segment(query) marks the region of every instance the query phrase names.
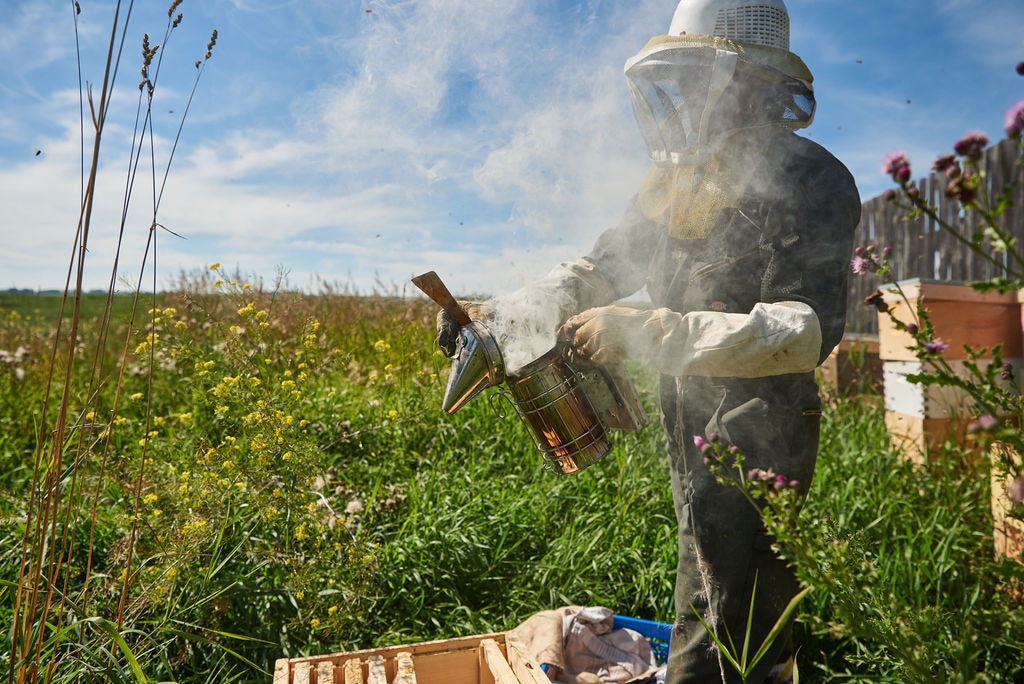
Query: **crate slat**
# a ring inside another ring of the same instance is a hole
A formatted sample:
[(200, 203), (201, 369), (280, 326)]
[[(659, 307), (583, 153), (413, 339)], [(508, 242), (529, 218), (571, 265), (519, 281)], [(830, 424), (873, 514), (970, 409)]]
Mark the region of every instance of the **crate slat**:
[(506, 649), (509, 663), (520, 684), (551, 684), (546, 675), (528, 655), (525, 645), (520, 638), (510, 633), (506, 638)]
[(362, 669), (361, 663), (358, 658), (348, 660), (344, 664), (344, 684), (363, 684)]
[(375, 655), (368, 658), (368, 671), (366, 684), (388, 684), (386, 672), (385, 662), (383, 657), (379, 655)]
[(394, 678), (392, 684), (416, 684), (416, 678), (412, 655), (410, 652), (400, 652), (396, 658), (397, 663), (396, 668), (396, 673)]
[[(482, 684), (520, 684), (504, 655), (499, 648), (496, 641), (492, 639), (485, 639), (480, 642), (480, 656), (482, 661), (480, 669), (481, 675), (480, 680)], [(484, 677), (485, 670), (490, 674), (490, 678)]]
[(290, 665), (288, 659), (278, 659), (275, 664), (275, 669), (273, 679), (273, 684), (290, 684), (289, 680), (290, 674)]

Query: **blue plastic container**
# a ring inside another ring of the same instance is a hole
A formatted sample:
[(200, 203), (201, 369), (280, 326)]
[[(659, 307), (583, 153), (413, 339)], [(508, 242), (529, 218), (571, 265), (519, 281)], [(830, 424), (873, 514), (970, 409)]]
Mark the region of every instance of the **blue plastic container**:
[(666, 664), (672, 628), (671, 624), (623, 616), (615, 614), (613, 618), (613, 629), (626, 628), (632, 629), (646, 637), (651, 646), (658, 665)]

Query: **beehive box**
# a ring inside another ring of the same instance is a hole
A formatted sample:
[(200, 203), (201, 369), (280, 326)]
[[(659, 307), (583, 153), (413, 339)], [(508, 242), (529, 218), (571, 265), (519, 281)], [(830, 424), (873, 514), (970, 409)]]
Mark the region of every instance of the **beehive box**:
[[(994, 524), (994, 539), (996, 556), (1012, 558), (1024, 564), (1024, 521), (1008, 517), (1012, 503), (1007, 494), (1007, 490), (1013, 478), (1003, 476), (995, 466), (991, 473), (991, 506)], [(1021, 454), (1014, 454), (1013, 460), (1019, 468), (1022, 463)], [(1007, 449), (1004, 445), (996, 449)], [(999, 460), (997, 455), (992, 461)]]
[[(882, 370), (880, 358), (878, 337), (873, 335), (848, 334), (842, 338), (839, 344), (829, 355), (819, 368), (819, 380), (822, 385), (830, 387), (843, 393), (862, 390), (871, 391), (880, 391), (882, 386)], [(859, 365), (853, 361), (858, 357)]]
[[(1022, 331), (1020, 305), (1015, 294), (980, 294), (965, 284), (918, 279), (899, 282), (907, 299), (891, 291), (891, 286), (882, 286), (883, 298), (897, 319), (912, 324), (918, 301), (927, 309), (937, 337), (950, 347), (941, 355), (959, 375), (968, 375), (962, 363), (968, 357), (963, 345), (978, 349), (1003, 344), (1003, 361), (1013, 364), (1020, 378), (1022, 346)], [(949, 439), (964, 444), (967, 424), (971, 418), (969, 400), (960, 389), (912, 383), (906, 377), (928, 369), (909, 348), (914, 342), (910, 335), (897, 329), (888, 314), (879, 312), (879, 354), (882, 364), (887, 426), (892, 444), (914, 462), (924, 463), (929, 449)], [(984, 368), (985, 360), (980, 359), (979, 366)]]
[(279, 659), (276, 663), (273, 684), (551, 684), (539, 665), (530, 658), (520, 641), (508, 633), (501, 632), (460, 638), (301, 658)]
[[(948, 360), (963, 360), (967, 358), (963, 345), (968, 345), (973, 348), (990, 348), (999, 343), (1003, 343), (1003, 357), (1020, 358), (1022, 351), (1022, 333), (1020, 305), (1016, 294), (978, 293), (966, 284), (947, 281), (912, 279), (898, 282), (908, 301), (890, 290), (892, 286), (882, 286), (883, 298), (898, 320), (911, 324), (918, 300), (925, 304), (937, 335), (948, 344), (949, 348), (942, 356)], [(910, 335), (897, 329), (887, 313), (879, 313), (879, 356), (884, 361), (916, 361), (916, 356), (907, 347), (913, 343)]]

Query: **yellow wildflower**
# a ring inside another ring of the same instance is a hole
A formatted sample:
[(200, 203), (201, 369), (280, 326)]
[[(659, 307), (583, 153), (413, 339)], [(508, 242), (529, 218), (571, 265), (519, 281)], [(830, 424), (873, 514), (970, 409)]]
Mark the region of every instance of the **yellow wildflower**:
[(221, 265), (220, 262), (215, 262), (209, 266), (209, 270), (214, 270), (219, 269)]

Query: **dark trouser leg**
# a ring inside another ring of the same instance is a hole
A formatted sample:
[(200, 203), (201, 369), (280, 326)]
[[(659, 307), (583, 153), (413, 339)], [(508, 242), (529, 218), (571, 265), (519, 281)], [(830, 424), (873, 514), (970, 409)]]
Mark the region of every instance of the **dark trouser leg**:
[[(668, 684), (698, 682), (741, 682), (739, 674), (713, 646), (713, 641), (694, 613), (694, 607), (723, 642), (729, 644), (727, 629), (736, 648), (741, 649), (755, 576), (757, 583), (750, 653), (756, 650), (791, 597), (797, 593), (797, 584), (789, 569), (770, 550), (757, 513), (738, 491), (730, 491), (715, 484), (696, 488), (684, 510), (690, 521), (681, 521), (679, 532), (679, 558), (675, 594), (677, 617), (672, 636)], [(788, 630), (775, 643), (749, 678), (749, 682), (760, 683), (788, 645)]]
[[(703, 463), (702, 456), (693, 448), (690, 434), (707, 434), (709, 427), (721, 432), (723, 439), (740, 447), (747, 458), (746, 467), (772, 467), (775, 471), (799, 480), (806, 487), (810, 485), (817, 448), (818, 418), (802, 416), (798, 408), (771, 405), (761, 400), (752, 400), (723, 415), (706, 416), (694, 411), (695, 426), (688, 419), (675, 422), (666, 412), (673, 490), (679, 526), (679, 557), (675, 595), (677, 616), (669, 656), (668, 684), (741, 682), (739, 674), (716, 650), (713, 641), (692, 610), (691, 603), (723, 642), (728, 644), (727, 628), (737, 649), (742, 647), (751, 597), (757, 577), (750, 655), (755, 652), (798, 587), (792, 572), (775, 556), (756, 510), (735, 487), (719, 485)], [(789, 645), (788, 629), (780, 636), (746, 681), (760, 684)]]

